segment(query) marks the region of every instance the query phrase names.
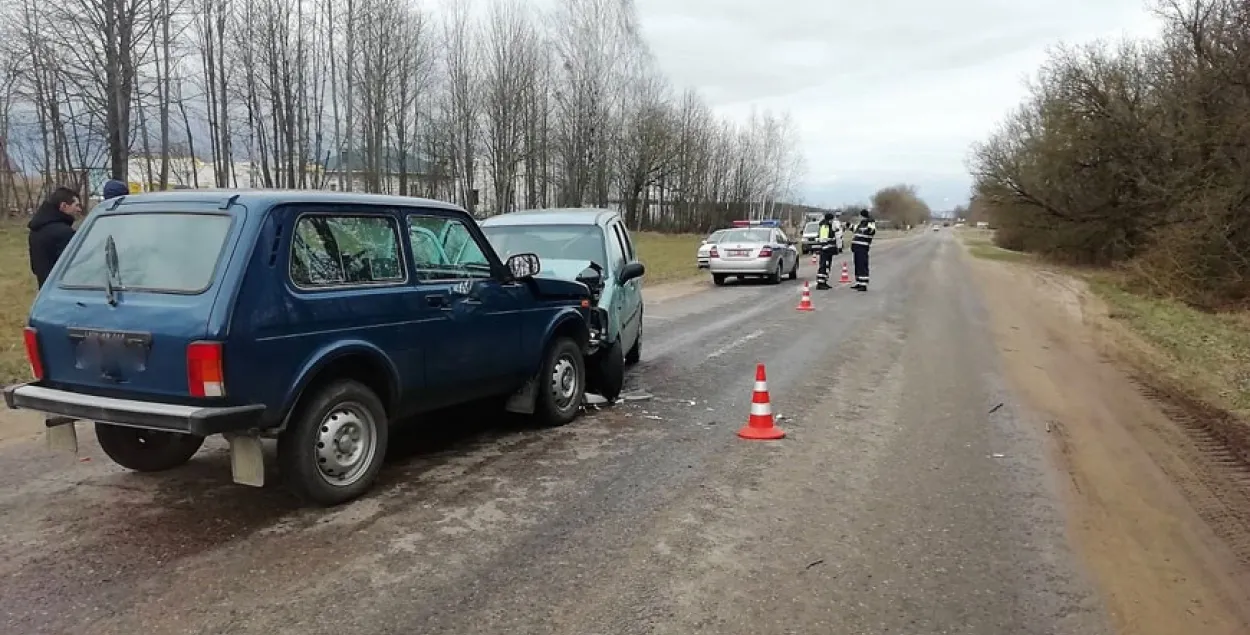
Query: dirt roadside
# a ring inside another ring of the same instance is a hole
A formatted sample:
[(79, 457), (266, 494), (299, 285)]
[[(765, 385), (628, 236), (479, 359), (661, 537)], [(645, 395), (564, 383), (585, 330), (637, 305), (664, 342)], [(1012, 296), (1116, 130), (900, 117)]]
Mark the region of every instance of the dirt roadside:
[(1105, 307), (1078, 280), (1022, 265), (968, 258), (990, 307), (992, 330), (1013, 388), (1051, 437), (1053, 462), (1066, 478), (1069, 529), (1075, 546), (1097, 581), (1118, 633), (1136, 635), (1245, 635), (1250, 627), (1250, 472), (1194, 423), (1193, 415), (1159, 400), (1112, 360), (1121, 341), (1114, 336)]

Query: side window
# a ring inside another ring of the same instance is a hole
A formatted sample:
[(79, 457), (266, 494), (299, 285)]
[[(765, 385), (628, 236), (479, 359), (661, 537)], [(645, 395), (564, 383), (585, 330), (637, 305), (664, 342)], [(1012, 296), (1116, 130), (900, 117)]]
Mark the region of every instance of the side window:
[(398, 283), (406, 280), (401, 254), (398, 231), (394, 219), (386, 216), (361, 216), (316, 214), (302, 216), (297, 221), (292, 240), (289, 276), (297, 286), (307, 288)]
[(607, 233), (608, 253), (608, 257), (613, 264), (614, 270), (618, 270), (626, 264), (626, 253), (622, 243), (618, 225), (614, 223)]
[(620, 223), (616, 226), (622, 240), (625, 249), (625, 253), (627, 261), (632, 261), (637, 260), (637, 257), (630, 236), (623, 223)]
[(426, 282), (489, 278), (491, 274), (491, 267), (482, 250), (465, 224), (461, 220), (428, 215), (410, 214), (407, 218), (409, 238), (413, 253), (416, 280)]

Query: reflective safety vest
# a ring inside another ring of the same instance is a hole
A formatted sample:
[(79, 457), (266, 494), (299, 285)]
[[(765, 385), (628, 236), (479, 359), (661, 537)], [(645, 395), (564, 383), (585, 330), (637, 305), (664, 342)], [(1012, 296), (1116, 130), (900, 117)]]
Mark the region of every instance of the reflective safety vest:
[(823, 223), (819, 225), (819, 238), (822, 240), (828, 239), (830, 237), (830, 233), (831, 229), (829, 225)]

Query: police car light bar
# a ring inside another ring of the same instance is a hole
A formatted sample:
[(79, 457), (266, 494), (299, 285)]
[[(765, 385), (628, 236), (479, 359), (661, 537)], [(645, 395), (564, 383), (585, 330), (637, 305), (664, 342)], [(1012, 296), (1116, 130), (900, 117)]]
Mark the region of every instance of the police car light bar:
[(779, 219), (768, 219), (764, 220), (737, 220), (733, 221), (733, 227), (780, 227), (781, 223)]

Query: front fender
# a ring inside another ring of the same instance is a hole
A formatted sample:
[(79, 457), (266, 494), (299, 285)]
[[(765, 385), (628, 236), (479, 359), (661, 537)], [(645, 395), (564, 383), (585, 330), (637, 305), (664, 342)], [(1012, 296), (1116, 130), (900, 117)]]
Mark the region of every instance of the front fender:
[(528, 374), (533, 375), (538, 373), (542, 364), (543, 356), (552, 340), (559, 334), (566, 334), (574, 337), (584, 354), (589, 354), (590, 344), (590, 330), (585, 309), (569, 306), (552, 313), (543, 329), (541, 336), (536, 341), (539, 345), (530, 357), (531, 362)]
[[(296, 375), (298, 379), (288, 390), (283, 399), (281, 428), (285, 428), (292, 413), (305, 391), (321, 371), (336, 361), (350, 355), (365, 355), (385, 369), (388, 385), (388, 392), (394, 400), (398, 394), (398, 370), (387, 355), (377, 346), (362, 340), (343, 340), (329, 344), (311, 353), (301, 366)], [(392, 409), (395, 403), (386, 403), (388, 409)]]

